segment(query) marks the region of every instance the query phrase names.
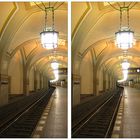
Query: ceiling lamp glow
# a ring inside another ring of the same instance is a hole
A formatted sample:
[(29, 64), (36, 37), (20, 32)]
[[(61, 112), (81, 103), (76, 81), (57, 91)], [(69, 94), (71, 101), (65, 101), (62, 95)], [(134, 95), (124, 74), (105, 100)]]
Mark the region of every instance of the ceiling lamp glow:
[(120, 48), (124, 50), (126, 50), (133, 47), (134, 44), (135, 46), (134, 33), (135, 32), (128, 30), (130, 29), (122, 28), (123, 29), (115, 33), (116, 37), (116, 41), (115, 44), (116, 44), (118, 48)]
[(125, 70), (127, 70), (129, 68), (130, 64), (129, 62), (126, 61), (122, 62), (121, 66), (122, 64), (122, 69)]
[(126, 70), (123, 70), (124, 81), (125, 80), (127, 80), (128, 74), (128, 70), (124, 69)]
[(128, 69), (127, 71), (126, 69), (122, 71), (123, 75), (123, 79), (117, 81), (120, 82), (118, 83), (125, 82), (127, 80), (128, 76)]
[(59, 72), (57, 68), (55, 71), (54, 69), (54, 74), (58, 74)]
[(127, 80), (128, 74), (128, 70), (123, 70), (123, 79), (126, 80)]
[(140, 69), (137, 69), (137, 72), (140, 72)]
[(59, 77), (58, 75), (55, 75), (55, 81), (58, 81)]
[[(55, 10), (56, 10), (65, 3), (63, 2), (34, 2), (35, 5), (43, 11), (45, 12), (45, 25), (43, 30), (40, 34), (42, 47), (48, 49), (53, 49), (57, 48), (58, 44), (58, 42), (59, 36), (58, 38), (59, 33), (55, 30), (54, 21), (54, 14)], [(52, 16), (49, 18), (48, 19), (48, 14)], [(51, 19), (51, 21), (47, 21), (49, 20)]]
[(41, 39), (41, 43), (44, 49), (45, 48), (50, 49), (57, 48), (58, 40), (58, 32), (57, 31), (49, 30), (48, 31), (44, 31), (40, 33)]
[(117, 7), (113, 6), (110, 2), (109, 4), (116, 10), (120, 11), (120, 26), (119, 31), (115, 33), (115, 37), (116, 37), (115, 43), (118, 48), (120, 48), (124, 50), (128, 50), (128, 49), (133, 47), (134, 44), (135, 46), (134, 32), (130, 30), (129, 23), (129, 10), (132, 9), (133, 5), (134, 7), (136, 3), (132, 4), (134, 3), (131, 3), (127, 5), (126, 2), (122, 3), (117, 2), (117, 5), (120, 7)]
[[(36, 3), (35, 3), (39, 8), (45, 12), (45, 25), (44, 29), (40, 34), (42, 47), (48, 49), (52, 49), (57, 48), (58, 44), (58, 34), (59, 34), (56, 30), (55, 32), (54, 23), (54, 12), (58, 7), (57, 8), (53, 7), (55, 4), (52, 6), (51, 7), (50, 1), (47, 7), (46, 8), (45, 3), (42, 2), (41, 5), (42, 3), (43, 8), (41, 7)], [(51, 14), (51, 20), (53, 21), (48, 21), (48, 14)], [(48, 26), (48, 24), (50, 24), (51, 22), (51, 25)]]
[(56, 62), (52, 62), (51, 65), (52, 69), (58, 69), (59, 64)]
[(127, 75), (128, 74), (128, 70), (124, 69), (123, 72), (124, 75)]
[(54, 73), (55, 79), (56, 80), (60, 79), (59, 78), (59, 74), (58, 73)]

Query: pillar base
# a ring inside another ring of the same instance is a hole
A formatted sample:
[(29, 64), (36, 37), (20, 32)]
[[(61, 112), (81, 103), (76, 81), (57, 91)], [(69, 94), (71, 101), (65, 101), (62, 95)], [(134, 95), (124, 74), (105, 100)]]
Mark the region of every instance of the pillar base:
[(80, 104), (80, 97), (81, 89), (80, 91), (81, 87), (81, 82), (80, 84), (81, 80), (80, 82), (80, 76), (78, 75), (74, 75), (73, 73), (72, 77), (73, 81), (73, 86), (72, 84), (73, 88), (72, 90), (74, 91), (72, 91), (73, 95), (73, 106), (75, 106), (79, 104)]
[(9, 79), (7, 75), (2, 75), (1, 73), (0, 78), (0, 106), (2, 106), (6, 104), (8, 104), (8, 91), (9, 83)]

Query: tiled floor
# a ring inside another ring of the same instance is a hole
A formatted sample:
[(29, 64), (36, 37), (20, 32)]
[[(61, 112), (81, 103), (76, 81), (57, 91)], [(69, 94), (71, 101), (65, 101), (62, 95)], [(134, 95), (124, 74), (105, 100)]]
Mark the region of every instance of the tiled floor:
[(40, 120), (36, 129), (36, 131), (33, 136), (33, 137), (40, 138), (38, 137), (47, 138), (66, 138), (67, 136), (67, 89), (65, 88), (57, 87), (48, 105), (44, 111), (44, 112)]
[(125, 97), (124, 104), (124, 114), (123, 131), (123, 137), (126, 138), (140, 138), (140, 90), (132, 88), (127, 87), (126, 89), (125, 87), (124, 93)]
[[(114, 138), (140, 138), (140, 90), (128, 87), (125, 87), (124, 91), (124, 95), (123, 98), (124, 104), (121, 104), (125, 106), (123, 107), (122, 105), (122, 111), (121, 111), (122, 113), (119, 112), (117, 118), (117, 119), (119, 119), (120, 119), (121, 123), (122, 124), (118, 125), (120, 130), (114, 131), (113, 135), (111, 136)], [(117, 127), (117, 125), (115, 125), (114, 130), (118, 128)], [(121, 118), (119, 118), (118, 118), (119, 116), (119, 114)], [(116, 121), (117, 122), (118, 120), (116, 120)], [(119, 110), (120, 112), (120, 109)]]

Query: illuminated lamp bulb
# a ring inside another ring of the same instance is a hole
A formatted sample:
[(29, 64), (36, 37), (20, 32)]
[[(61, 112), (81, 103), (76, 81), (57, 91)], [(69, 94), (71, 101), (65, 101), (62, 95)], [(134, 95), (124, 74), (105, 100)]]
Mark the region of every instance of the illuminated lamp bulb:
[(42, 47), (48, 49), (52, 49), (57, 48), (58, 44), (58, 32), (56, 31), (44, 31), (40, 33), (41, 39), (41, 41)]
[(134, 32), (129, 30), (127, 27), (122, 27), (122, 30), (119, 30), (119, 31), (115, 33), (116, 37), (116, 39), (115, 44), (116, 44), (118, 48), (120, 48), (124, 50), (126, 50), (133, 47), (134, 44), (135, 46)]
[(128, 69), (130, 67), (130, 63), (126, 61), (122, 62), (121, 66), (122, 64), (122, 69)]
[(52, 62), (51, 65), (52, 69), (58, 69), (59, 64), (56, 62)]

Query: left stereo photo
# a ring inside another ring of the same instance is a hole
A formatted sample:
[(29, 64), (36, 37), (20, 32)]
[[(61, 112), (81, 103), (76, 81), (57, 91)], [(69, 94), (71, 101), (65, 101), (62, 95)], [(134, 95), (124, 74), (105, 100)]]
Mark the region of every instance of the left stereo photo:
[(0, 138), (67, 138), (67, 85), (68, 81), (67, 71), (68, 57), (67, 59), (68, 45), (67, 41), (68, 35), (68, 2), (52, 2), (47, 1), (41, 2), (28, 2), (0, 2), (0, 72)]

